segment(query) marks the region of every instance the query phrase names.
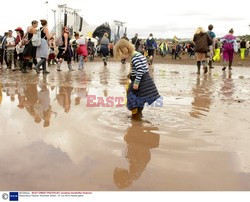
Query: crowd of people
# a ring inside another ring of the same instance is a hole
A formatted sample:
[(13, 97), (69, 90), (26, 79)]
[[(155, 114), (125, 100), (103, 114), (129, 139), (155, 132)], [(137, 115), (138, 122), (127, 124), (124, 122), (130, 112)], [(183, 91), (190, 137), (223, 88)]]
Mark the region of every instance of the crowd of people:
[(29, 26), (25, 32), (20, 26), (15, 29), (16, 33), (16, 37), (13, 36), (13, 31), (11, 30), (5, 33), (0, 39), (0, 68), (3, 68), (5, 62), (6, 66), (6, 69), (12, 70), (14, 71), (19, 70), (23, 73), (28, 73), (28, 69), (32, 70), (33, 69), (39, 74), (41, 70), (43, 74), (48, 74), (51, 72), (47, 71), (47, 66), (57, 65), (57, 71), (61, 71), (61, 65), (63, 61), (67, 61), (68, 70), (73, 72), (72, 63), (72, 58), (79, 60), (79, 65), (78, 70), (83, 70), (84, 62), (89, 55), (92, 59), (94, 55), (94, 44), (90, 38), (87, 42), (86, 40), (80, 37), (79, 33), (74, 32), (74, 40), (72, 43), (71, 39), (72, 37), (69, 32), (69, 28), (65, 25), (62, 29), (62, 34), (56, 38), (54, 33), (49, 32), (46, 20), (42, 19), (40, 28), (38, 28), (39, 22), (35, 20), (31, 21), (31, 26)]
[[(63, 61), (67, 61), (68, 70), (73, 72), (72, 64), (72, 60), (79, 62), (78, 69), (83, 70), (85, 62), (89, 59), (93, 61), (95, 56), (99, 55), (102, 57), (105, 67), (109, 57), (113, 57), (114, 42), (110, 40), (110, 36), (106, 32), (99, 40), (97, 44), (91, 41), (91, 38), (86, 39), (75, 31), (73, 37), (66, 26), (62, 28), (62, 33), (59, 37), (55, 37), (54, 33), (49, 33), (46, 20), (42, 19), (40, 28), (38, 28), (38, 21), (34, 20), (25, 32), (20, 26), (15, 29), (16, 33), (15, 38), (11, 29), (0, 38), (0, 69), (5, 62), (7, 69), (20, 70), (24, 73), (28, 73), (28, 69), (33, 69), (39, 74), (42, 69), (43, 74), (48, 74), (47, 66), (57, 65), (57, 71), (61, 71), (61, 65)], [(233, 52), (227, 51), (228, 43), (231, 49), (237, 46), (237, 51), (243, 61), (249, 53), (250, 43), (243, 38), (241, 41), (236, 41), (236, 37), (234, 37), (232, 28), (229, 35), (218, 39), (213, 31), (213, 25), (208, 25), (208, 32), (201, 28), (197, 29), (192, 41), (180, 42), (176, 36), (171, 40), (156, 40), (151, 32), (146, 40), (139, 38), (137, 33), (130, 41), (126, 34), (121, 38), (132, 42), (135, 46), (135, 50), (147, 57), (149, 66), (153, 63), (155, 53), (164, 57), (168, 54), (172, 56), (172, 59), (182, 59), (182, 55), (186, 54), (190, 57), (196, 58), (197, 62), (198, 74), (200, 70), (201, 63), (206, 74), (208, 66), (212, 70), (212, 61), (221, 61), (221, 54), (223, 57), (223, 61), (228, 63), (229, 69), (232, 69)], [(211, 41), (206, 44), (205, 42), (207, 35)], [(40, 36), (40, 41), (38, 45), (36, 43)], [(122, 64), (127, 60), (121, 59)], [(224, 64), (223, 70), (225, 70), (226, 64)]]

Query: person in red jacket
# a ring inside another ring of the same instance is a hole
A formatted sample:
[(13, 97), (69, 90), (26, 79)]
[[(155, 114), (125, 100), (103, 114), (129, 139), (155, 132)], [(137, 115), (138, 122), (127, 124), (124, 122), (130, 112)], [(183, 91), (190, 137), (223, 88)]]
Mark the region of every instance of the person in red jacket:
[(85, 41), (85, 39), (84, 38), (80, 38), (79, 33), (76, 32), (74, 36), (75, 36), (76, 41), (77, 45), (77, 53), (79, 57), (79, 66), (78, 70), (83, 70), (84, 64), (84, 59), (87, 58), (88, 55), (87, 48)]

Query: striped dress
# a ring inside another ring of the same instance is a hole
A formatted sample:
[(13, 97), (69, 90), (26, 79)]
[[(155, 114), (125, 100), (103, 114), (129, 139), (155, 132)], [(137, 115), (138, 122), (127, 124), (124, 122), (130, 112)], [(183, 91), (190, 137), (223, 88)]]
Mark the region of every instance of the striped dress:
[[(131, 63), (132, 69), (130, 75), (131, 82), (127, 93), (127, 106), (129, 110), (131, 110), (135, 108), (143, 108), (145, 103), (152, 104), (155, 100), (159, 98), (160, 96), (156, 87), (152, 79), (149, 75), (147, 60), (141, 53), (137, 52), (135, 52), (132, 57), (131, 59)], [(133, 90), (133, 83), (138, 84), (138, 90)]]

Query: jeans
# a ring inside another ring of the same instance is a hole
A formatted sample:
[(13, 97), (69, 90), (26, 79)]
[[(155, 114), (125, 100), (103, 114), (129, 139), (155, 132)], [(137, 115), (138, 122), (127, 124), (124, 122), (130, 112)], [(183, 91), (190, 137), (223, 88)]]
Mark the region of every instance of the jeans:
[(79, 55), (79, 68), (77, 69), (82, 70), (83, 69), (84, 63), (84, 56), (83, 55)]
[(46, 58), (41, 58), (41, 60), (36, 64), (35, 68), (38, 73), (40, 69), (40, 66), (44, 67), (43, 68), (43, 72), (47, 71), (46, 70)]

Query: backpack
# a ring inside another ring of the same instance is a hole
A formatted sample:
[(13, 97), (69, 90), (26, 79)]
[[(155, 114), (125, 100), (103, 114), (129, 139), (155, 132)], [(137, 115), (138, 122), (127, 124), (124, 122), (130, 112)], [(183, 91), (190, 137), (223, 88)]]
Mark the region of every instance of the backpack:
[(151, 39), (147, 39), (146, 44), (147, 48), (149, 49), (153, 49), (157, 48), (157, 45), (154, 39), (152, 37)]
[(216, 36), (214, 32), (210, 31), (207, 32), (207, 34), (212, 38), (210, 39), (214, 39)]
[(45, 28), (43, 28), (40, 30), (39, 28), (35, 34), (34, 33), (31, 40), (32, 42), (32, 46), (37, 47), (39, 47), (41, 44), (41, 39), (42, 41), (41, 36), (41, 31)]
[(234, 43), (232, 43), (227, 40), (223, 43), (222, 49), (223, 48), (225, 50), (229, 50), (234, 49), (233, 44)]
[(55, 45), (58, 46), (56, 47), (63, 46), (64, 42), (63, 44), (63, 40), (62, 35), (61, 35), (57, 37), (55, 41)]

